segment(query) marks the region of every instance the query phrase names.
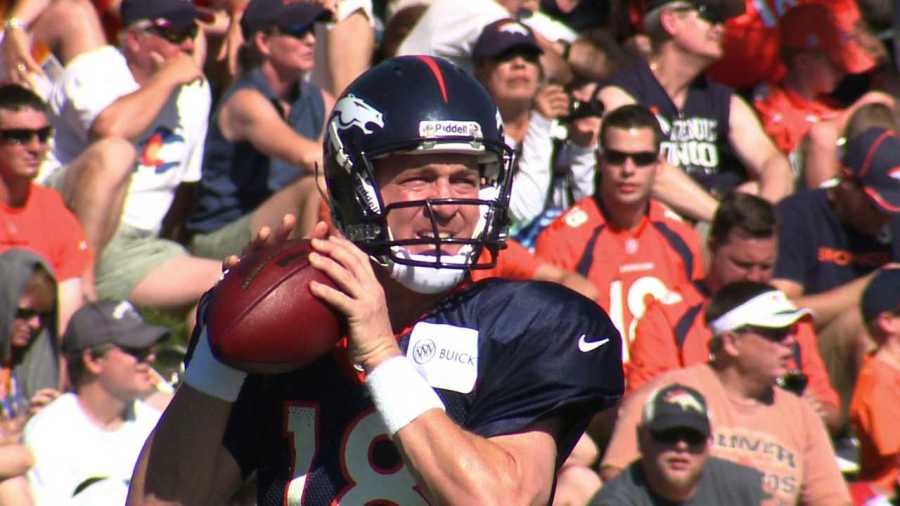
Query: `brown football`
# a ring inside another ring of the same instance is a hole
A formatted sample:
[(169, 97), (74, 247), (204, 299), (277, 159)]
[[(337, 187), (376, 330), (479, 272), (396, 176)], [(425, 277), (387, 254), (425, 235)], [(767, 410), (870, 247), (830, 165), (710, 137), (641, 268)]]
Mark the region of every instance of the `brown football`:
[(228, 271), (223, 278), (214, 288), (206, 310), (206, 321), (210, 347), (217, 358), (232, 366), (251, 373), (275, 374), (305, 367), (333, 348), (343, 334), (342, 317), (328, 305), (313, 295), (308, 288), (311, 279), (335, 287), (330, 277), (309, 265), (308, 258), (311, 247), (308, 239), (296, 239), (256, 250), (242, 259), (238, 265)]

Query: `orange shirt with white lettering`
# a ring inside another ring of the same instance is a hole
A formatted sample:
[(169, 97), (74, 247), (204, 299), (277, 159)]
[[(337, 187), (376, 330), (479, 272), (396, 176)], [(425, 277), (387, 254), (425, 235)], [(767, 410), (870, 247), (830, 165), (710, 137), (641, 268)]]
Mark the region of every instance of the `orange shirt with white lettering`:
[(711, 455), (755, 468), (764, 473), (764, 490), (773, 496), (772, 504), (829, 506), (850, 504), (850, 495), (837, 464), (830, 440), (822, 421), (807, 402), (792, 393), (773, 387), (773, 401), (768, 403), (739, 399), (727, 391), (709, 365), (703, 364), (668, 372), (627, 397), (620, 408), (613, 435), (600, 466), (623, 469), (640, 456), (635, 429), (641, 419), (643, 405), (652, 392), (664, 385), (678, 383), (695, 388), (705, 397), (713, 431)]
[[(629, 344), (633, 338), (636, 322), (644, 313), (646, 304), (652, 297), (670, 304), (680, 301), (682, 296), (672, 289), (703, 277), (703, 262), (700, 253), (700, 241), (695, 231), (675, 214), (667, 210), (658, 202), (651, 200), (648, 212), (641, 224), (630, 230), (617, 229), (609, 224), (592, 196), (581, 200), (552, 223), (538, 236), (535, 253), (538, 258), (563, 269), (579, 273), (593, 283), (598, 289), (597, 303), (606, 310), (623, 337), (627, 336)], [(624, 359), (628, 360), (627, 347), (623, 347)]]

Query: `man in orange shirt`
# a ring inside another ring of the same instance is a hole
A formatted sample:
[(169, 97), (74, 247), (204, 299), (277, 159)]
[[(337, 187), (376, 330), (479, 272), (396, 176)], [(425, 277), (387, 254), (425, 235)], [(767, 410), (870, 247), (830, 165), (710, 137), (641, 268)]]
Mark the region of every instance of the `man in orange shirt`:
[(878, 349), (868, 359), (862, 369), (856, 384), (850, 410), (851, 420), (860, 443), (860, 470), (859, 479), (869, 482), (884, 495), (896, 500), (896, 489), (900, 472), (900, 431), (895, 427), (900, 416), (900, 269), (882, 269), (868, 285), (862, 296), (861, 309), (871, 335), (878, 342)]
[(69, 318), (83, 303), (84, 296), (94, 297), (93, 272), (93, 254), (88, 245), (84, 230), (73, 214), (67, 209), (58, 193), (33, 182), (49, 147), (48, 141), (52, 131), (47, 115), (47, 106), (36, 94), (18, 85), (10, 84), (0, 87), (0, 180), (0, 252), (13, 248), (25, 248), (40, 255), (50, 266), (59, 283), (59, 329), (64, 330)]
[[(725, 196), (712, 223), (708, 246), (712, 256), (708, 275), (703, 281), (676, 288), (684, 299), (674, 304), (652, 301), (636, 328), (635, 337), (631, 347), (631, 361), (627, 370), (627, 388), (630, 393), (663, 372), (706, 362), (709, 358), (712, 333), (701, 317), (712, 297), (724, 285), (737, 281), (768, 282), (771, 278), (777, 252), (776, 220), (773, 207), (765, 200), (749, 194), (736, 193)], [(804, 320), (799, 324), (793, 348), (792, 369), (798, 369), (808, 378), (808, 387), (802, 393), (833, 431), (840, 427), (840, 400), (832, 386), (817, 347), (815, 334), (811, 322)]]
[(581, 200), (541, 232), (536, 243), (536, 256), (562, 269), (579, 273), (593, 283), (597, 290), (597, 303), (606, 310), (626, 341), (633, 336), (635, 321), (643, 315), (648, 295), (672, 304), (683, 298), (671, 288), (702, 278), (703, 270), (699, 239), (693, 229), (649, 196), (661, 162), (659, 151), (661, 135), (656, 117), (643, 105), (630, 104), (609, 112), (604, 118), (600, 136), (602, 152), (594, 195)]
[(712, 359), (707, 363), (668, 372), (627, 397), (620, 409), (614, 432), (601, 465), (601, 473), (606, 481), (617, 475), (639, 456), (636, 428), (640, 420), (642, 407), (651, 393), (662, 386), (678, 383), (694, 388), (704, 396), (714, 429), (712, 455), (755, 468), (765, 475), (763, 489), (779, 504), (797, 504), (823, 506), (852, 504), (847, 488), (839, 470), (828, 435), (821, 421), (810, 405), (792, 393), (776, 387), (777, 380), (789, 371), (795, 340), (795, 325), (810, 311), (796, 308), (785, 295), (766, 284), (752, 281), (740, 281), (722, 287), (712, 298), (703, 317), (715, 336), (710, 346)]

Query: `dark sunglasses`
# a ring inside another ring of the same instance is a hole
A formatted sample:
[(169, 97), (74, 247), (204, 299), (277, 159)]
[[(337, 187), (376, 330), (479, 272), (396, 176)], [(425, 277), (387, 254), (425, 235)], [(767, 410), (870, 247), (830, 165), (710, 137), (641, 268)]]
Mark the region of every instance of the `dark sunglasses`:
[(51, 316), (52, 312), (44, 312), (26, 308), (19, 308), (16, 310), (15, 317), (16, 319), (29, 320), (35, 317), (38, 317), (42, 320), (46, 320)]
[(630, 153), (611, 149), (606, 149), (603, 153), (604, 160), (613, 165), (623, 165), (629, 157), (635, 165), (641, 167), (645, 167), (656, 163), (658, 159), (658, 154), (650, 151)]
[(299, 39), (305, 38), (307, 34), (313, 31), (314, 27), (313, 22), (308, 24), (302, 24), (276, 27), (278, 34), (285, 35)]
[(707, 436), (697, 431), (684, 428), (674, 428), (661, 431), (651, 431), (650, 433), (653, 439), (660, 444), (671, 445), (675, 444), (680, 441), (684, 441), (691, 446), (697, 446), (703, 444), (707, 441)]
[(675, 9), (676, 11), (683, 12), (697, 11), (699, 17), (711, 24), (721, 24), (726, 21), (726, 17), (723, 12), (713, 6), (705, 5), (700, 5), (698, 6), (686, 6), (682, 8)]
[(41, 144), (47, 143), (53, 133), (53, 129), (50, 125), (39, 129), (16, 128), (6, 129), (0, 129), (0, 138), (3, 142), (11, 144), (28, 144), (36, 137)]
[(752, 332), (769, 341), (777, 343), (783, 342), (789, 335), (793, 335), (796, 330), (796, 326), (792, 325), (793, 326), (776, 328), (760, 327), (748, 326), (743, 329), (744, 332)]
[(158, 22), (144, 29), (147, 31), (169, 42), (176, 45), (183, 43), (186, 39), (194, 39), (198, 33), (198, 26), (194, 23), (182, 28), (176, 28), (166, 23)]
[(121, 351), (135, 358), (136, 362), (146, 362), (150, 355), (155, 354), (155, 347), (152, 346), (144, 348), (136, 348), (120, 346), (117, 346)]
[(493, 57), (492, 60), (496, 63), (501, 63), (510, 61), (520, 56), (526, 61), (530, 63), (539, 63), (540, 59), (540, 53), (536, 50), (525, 47), (513, 47)]

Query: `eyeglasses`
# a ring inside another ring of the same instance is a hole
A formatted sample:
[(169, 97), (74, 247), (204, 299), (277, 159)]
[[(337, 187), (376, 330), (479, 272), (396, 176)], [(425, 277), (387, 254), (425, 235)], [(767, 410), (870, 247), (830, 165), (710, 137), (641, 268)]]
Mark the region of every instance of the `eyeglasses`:
[(42, 320), (46, 320), (51, 316), (52, 312), (50, 311), (40, 311), (28, 308), (19, 308), (16, 310), (15, 317), (17, 319), (26, 320), (26, 321), (36, 317), (40, 318)]
[(117, 346), (121, 351), (135, 358), (136, 362), (145, 362), (149, 357), (155, 353), (155, 347), (152, 346), (143, 348), (135, 348), (129, 347)]
[(782, 343), (788, 336), (793, 335), (796, 331), (796, 324), (788, 327), (783, 327), (771, 328), (765, 327), (747, 326), (740, 330), (743, 332), (751, 332), (769, 341), (777, 343)]
[(4, 143), (11, 144), (28, 144), (36, 137), (41, 144), (46, 144), (53, 133), (53, 128), (49, 125), (38, 129), (16, 128), (4, 129), (0, 129), (0, 138)]
[(707, 441), (707, 436), (695, 430), (684, 428), (674, 428), (661, 431), (651, 431), (650, 433), (653, 439), (660, 444), (671, 445), (675, 444), (680, 441), (684, 441), (691, 446), (697, 446), (703, 444)]
[(306, 24), (283, 26), (275, 27), (275, 33), (277, 34), (284, 35), (299, 39), (302, 39), (314, 29), (314, 24), (310, 23), (311, 24)]
[(164, 19), (159, 19), (143, 25), (139, 24), (135, 27), (144, 31), (155, 35), (173, 44), (178, 45), (189, 39), (194, 39), (198, 33), (198, 24), (192, 23), (183, 27), (176, 27)]
[(678, 12), (684, 12), (697, 11), (698, 17), (706, 21), (711, 24), (721, 24), (725, 22), (726, 18), (720, 10), (708, 5), (701, 5), (697, 6), (686, 6), (673, 9)]
[(155, 354), (155, 346), (153, 346), (142, 348), (128, 347), (112, 344), (103, 344), (93, 347), (91, 350), (92, 355), (96, 358), (104, 356), (115, 348), (123, 353), (131, 356), (139, 363), (146, 362), (150, 355)]
[(526, 62), (538, 64), (540, 60), (540, 53), (536, 50), (525, 47), (513, 47), (493, 57), (492, 60), (496, 63), (501, 63), (510, 61), (518, 57), (522, 57)]
[(623, 165), (629, 157), (635, 165), (641, 167), (645, 167), (656, 163), (658, 159), (658, 153), (648, 151), (631, 153), (610, 149), (603, 150), (603, 157), (609, 164), (616, 165)]

